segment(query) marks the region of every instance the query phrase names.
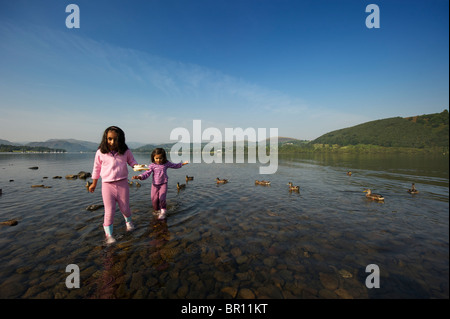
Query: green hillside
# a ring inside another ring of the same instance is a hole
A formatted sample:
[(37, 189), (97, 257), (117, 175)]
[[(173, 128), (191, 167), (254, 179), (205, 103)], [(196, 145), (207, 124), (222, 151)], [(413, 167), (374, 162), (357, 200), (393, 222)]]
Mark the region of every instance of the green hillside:
[(442, 112), (438, 113), (404, 118), (398, 117), (376, 120), (351, 127), (330, 132), (309, 143), (309, 147), (322, 144), (341, 146), (360, 145), (370, 145), (386, 147), (395, 147), (416, 148), (420, 149), (429, 148), (449, 148), (449, 115), (447, 109)]

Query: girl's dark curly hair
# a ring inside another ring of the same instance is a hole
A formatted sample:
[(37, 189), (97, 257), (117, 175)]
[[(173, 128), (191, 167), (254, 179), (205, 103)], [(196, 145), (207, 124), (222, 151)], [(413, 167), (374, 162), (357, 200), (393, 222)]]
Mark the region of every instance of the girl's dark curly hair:
[(162, 155), (163, 157), (162, 165), (163, 164), (164, 164), (168, 161), (167, 158), (165, 150), (162, 148), (155, 148), (152, 153), (151, 156), (151, 161), (152, 163), (156, 162), (154, 160), (155, 155)]
[(109, 131), (114, 131), (118, 136), (118, 153), (122, 155), (128, 150), (128, 147), (125, 142), (125, 134), (123, 130), (116, 126), (111, 126), (107, 128), (106, 128), (103, 134), (102, 140), (99, 146), (100, 151), (103, 153), (109, 153), (109, 149), (107, 139), (107, 135)]

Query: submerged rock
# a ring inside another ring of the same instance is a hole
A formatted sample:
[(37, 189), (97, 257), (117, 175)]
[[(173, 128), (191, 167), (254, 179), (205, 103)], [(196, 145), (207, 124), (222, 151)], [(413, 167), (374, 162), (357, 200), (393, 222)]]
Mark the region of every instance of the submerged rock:
[(91, 173), (83, 171), (81, 171), (77, 174), (78, 178), (83, 179), (85, 179), (91, 177)]
[(90, 211), (94, 211), (100, 208), (104, 207), (104, 205), (102, 204), (92, 204), (94, 205), (90, 205), (86, 207), (86, 210)]

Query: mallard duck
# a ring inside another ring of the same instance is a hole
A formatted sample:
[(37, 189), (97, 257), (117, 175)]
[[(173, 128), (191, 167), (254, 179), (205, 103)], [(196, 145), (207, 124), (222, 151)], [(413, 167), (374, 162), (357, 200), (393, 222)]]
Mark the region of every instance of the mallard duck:
[(261, 180), (263, 181), (261, 181), (255, 180), (255, 185), (262, 185), (266, 186), (270, 185), (270, 181)]
[(377, 201), (384, 201), (384, 197), (382, 195), (373, 193), (372, 194), (371, 189), (367, 189), (363, 191), (367, 193), (366, 196), (366, 198)]
[(408, 193), (414, 194), (418, 194), (419, 192), (415, 187), (415, 183), (412, 183), (412, 185), (411, 189), (408, 189)]
[(185, 188), (187, 186), (184, 184), (179, 184), (177, 181), (177, 189), (180, 190)]
[(290, 182), (286, 185), (289, 185), (289, 189), (290, 191), (294, 191), (299, 192), (299, 186), (293, 186), (293, 184), (294, 183)]
[(223, 184), (228, 182), (228, 180), (226, 179), (222, 179), (222, 180), (217, 177), (216, 180), (217, 183), (219, 184)]
[(195, 177), (191, 176), (186, 175), (186, 182), (192, 180), (194, 180), (194, 178)]
[(14, 226), (18, 224), (18, 221), (14, 219), (12, 220), (11, 220), (0, 222), (0, 225), (10, 226)]

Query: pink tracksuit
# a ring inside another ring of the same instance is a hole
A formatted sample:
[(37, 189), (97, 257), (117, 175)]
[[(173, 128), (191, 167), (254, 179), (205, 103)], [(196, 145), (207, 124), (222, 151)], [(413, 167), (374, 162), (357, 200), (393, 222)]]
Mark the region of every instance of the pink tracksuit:
[(168, 182), (167, 168), (172, 168), (177, 169), (182, 167), (182, 163), (175, 164), (169, 161), (164, 164), (157, 164), (153, 163), (149, 165), (149, 170), (139, 175), (143, 181), (146, 179), (153, 173), (153, 179), (151, 191), (151, 197), (153, 209), (156, 211), (162, 209), (166, 209), (167, 182)]
[(102, 178), (102, 195), (105, 213), (103, 226), (108, 226), (113, 224), (115, 211), (117, 202), (121, 212), (125, 217), (131, 217), (131, 212), (129, 202), (128, 170), (127, 165), (133, 166), (139, 164), (134, 158), (132, 152), (128, 149), (122, 156), (116, 152), (103, 153), (99, 150), (96, 152), (92, 174), (92, 179), (97, 179)]

